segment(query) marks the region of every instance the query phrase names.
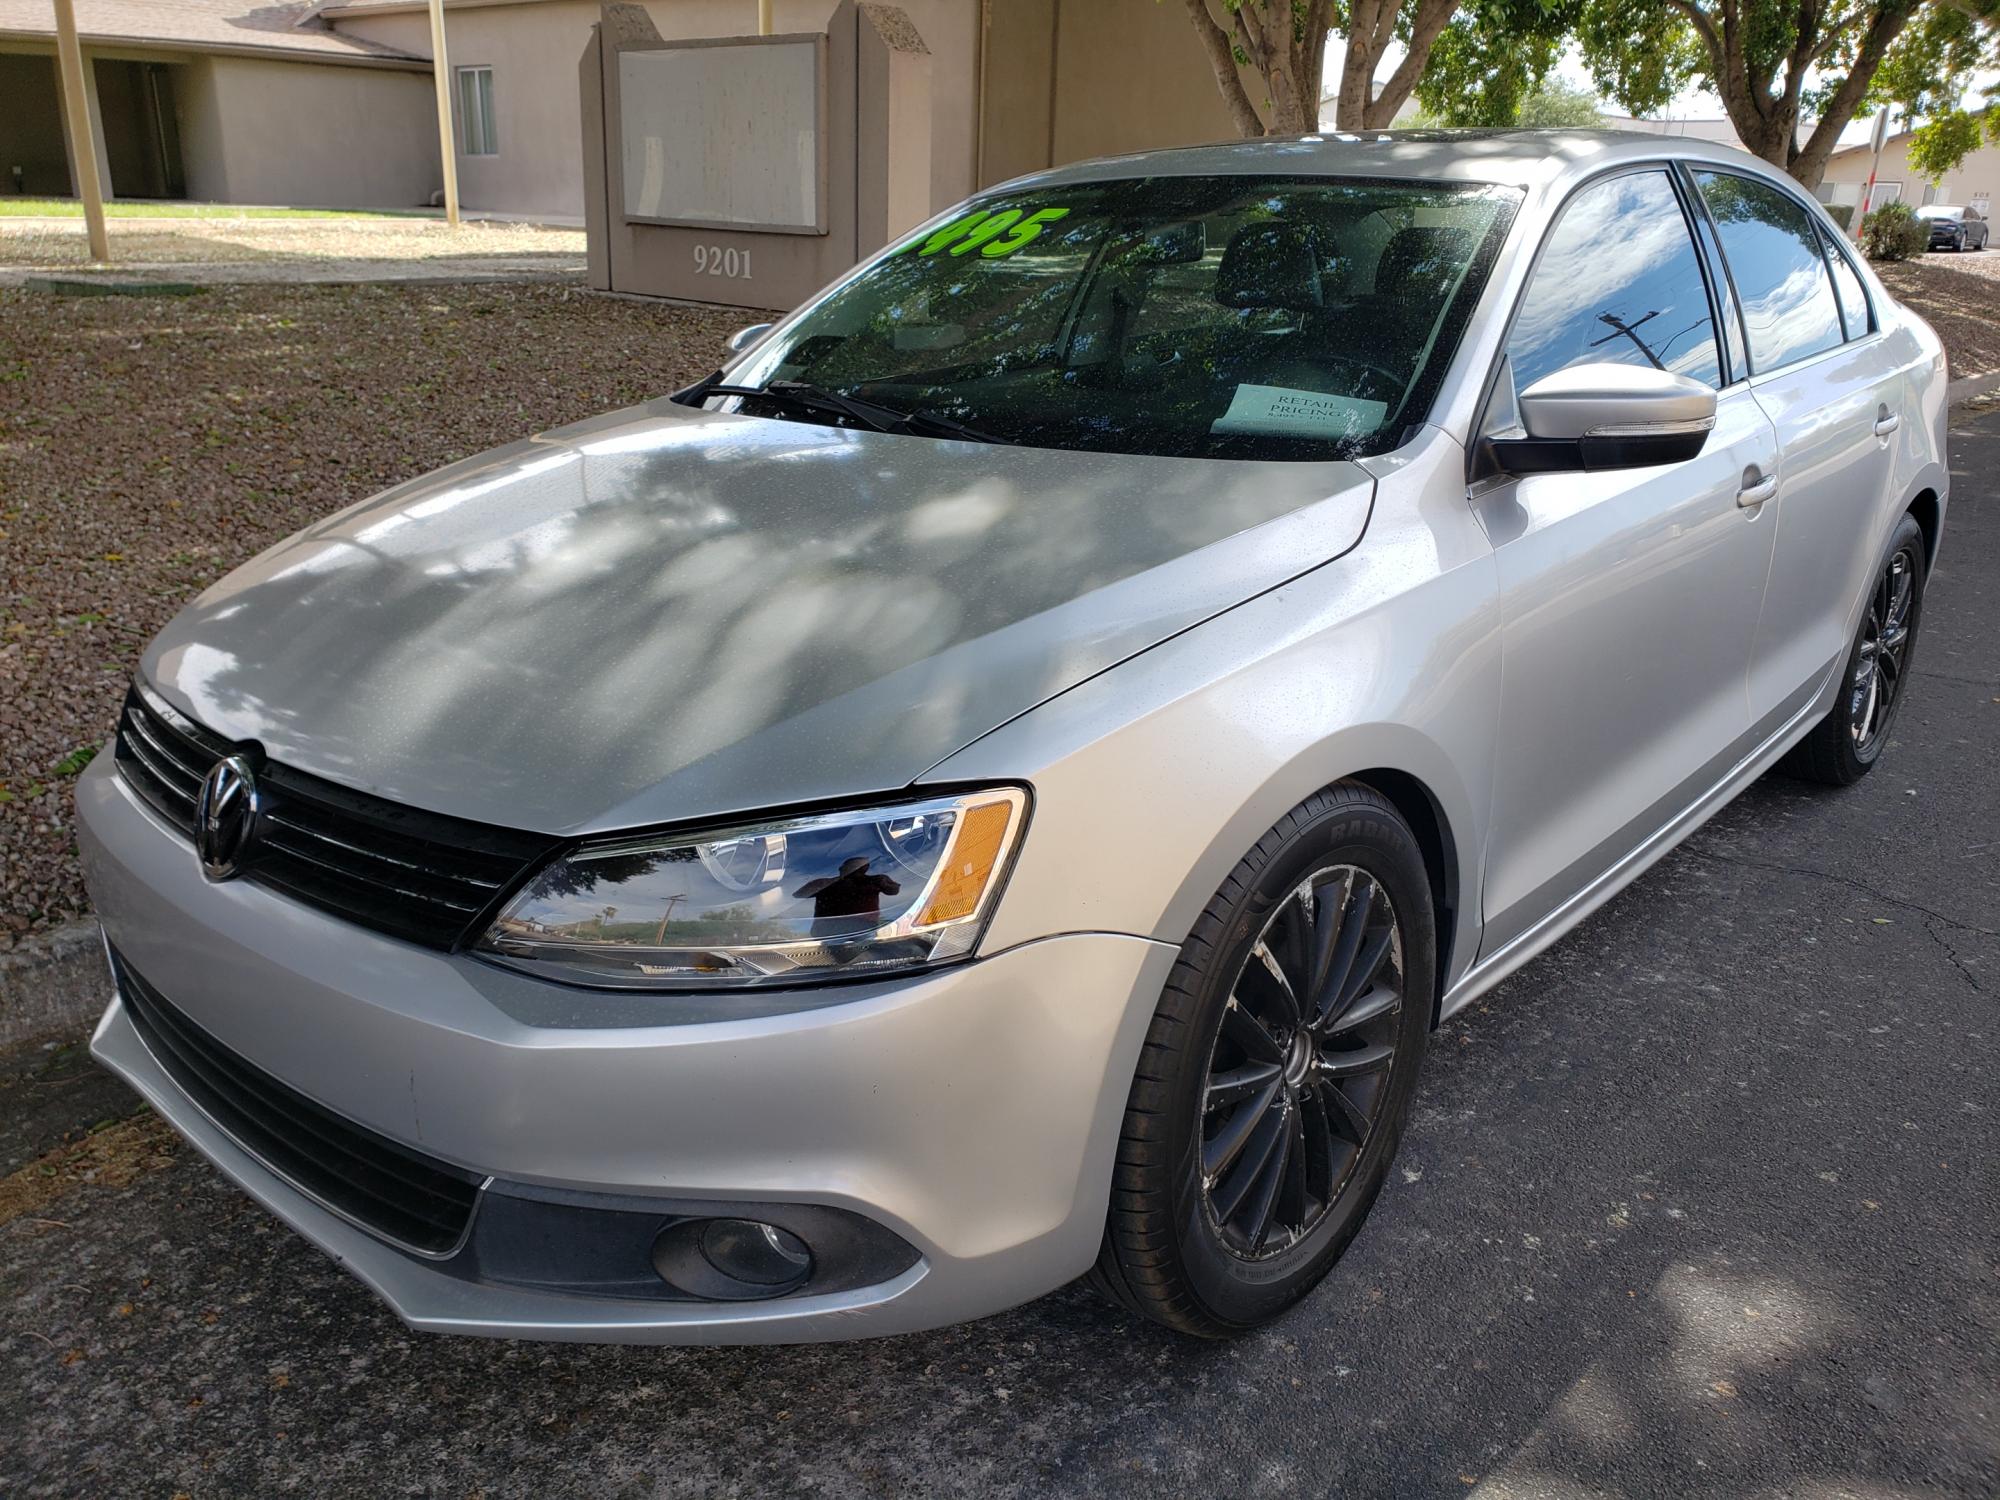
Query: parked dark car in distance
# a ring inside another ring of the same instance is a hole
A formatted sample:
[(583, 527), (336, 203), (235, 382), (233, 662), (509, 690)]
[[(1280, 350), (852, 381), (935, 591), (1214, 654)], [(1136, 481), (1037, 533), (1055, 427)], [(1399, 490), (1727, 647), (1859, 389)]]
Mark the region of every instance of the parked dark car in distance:
[(1990, 233), (1990, 224), (1978, 208), (1941, 205), (1923, 206), (1916, 215), (1927, 223), (1929, 230), (1929, 250), (1948, 248), (1957, 251), (1986, 249)]

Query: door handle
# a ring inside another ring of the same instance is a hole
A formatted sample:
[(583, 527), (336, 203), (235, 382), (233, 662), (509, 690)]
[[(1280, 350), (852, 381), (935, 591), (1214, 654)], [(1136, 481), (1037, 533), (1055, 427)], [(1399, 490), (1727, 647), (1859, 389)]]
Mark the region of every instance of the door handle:
[(1737, 505), (1744, 508), (1753, 508), (1761, 505), (1773, 498), (1777, 493), (1779, 481), (1775, 474), (1740, 488), (1737, 498)]
[(1881, 416), (1875, 421), (1873, 430), (1878, 437), (1886, 437), (1895, 431), (1901, 422), (1898, 414), (1886, 414)]

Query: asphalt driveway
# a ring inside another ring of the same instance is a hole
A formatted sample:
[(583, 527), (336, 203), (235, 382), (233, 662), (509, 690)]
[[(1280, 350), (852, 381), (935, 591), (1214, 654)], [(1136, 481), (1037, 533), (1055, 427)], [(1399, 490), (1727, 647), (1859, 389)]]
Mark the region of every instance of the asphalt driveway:
[[(1886, 765), (1855, 790), (1831, 794), (1768, 778), (1564, 944), (1436, 1036), (1400, 1169), (1355, 1249), (1314, 1297), (1274, 1329), (1228, 1346), (1187, 1343), (1121, 1316), (1078, 1287), (970, 1327), (864, 1345), (768, 1350), (636, 1350), (484, 1343), (417, 1336), (193, 1157), (138, 1153), (0, 1227), (0, 1490), (18, 1494), (716, 1495), (953, 1493), (1849, 1496), (2000, 1493), (2000, 1047), (2000, 412), (1961, 420), (1956, 496), (1911, 688)], [(130, 1105), (67, 1058), (17, 1059), (0, 1138), (10, 1172), (63, 1126)]]

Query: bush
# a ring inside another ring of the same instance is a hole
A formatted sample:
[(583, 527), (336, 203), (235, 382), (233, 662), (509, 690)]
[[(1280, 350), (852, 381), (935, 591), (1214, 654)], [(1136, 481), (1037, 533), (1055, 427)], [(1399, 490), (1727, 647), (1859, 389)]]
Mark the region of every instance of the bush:
[(1855, 204), (1825, 204), (1825, 211), (1844, 232), (1851, 232)]
[(1893, 200), (1869, 212), (1862, 220), (1860, 242), (1864, 254), (1871, 260), (1901, 261), (1924, 254), (1929, 242), (1929, 229), (1906, 203)]

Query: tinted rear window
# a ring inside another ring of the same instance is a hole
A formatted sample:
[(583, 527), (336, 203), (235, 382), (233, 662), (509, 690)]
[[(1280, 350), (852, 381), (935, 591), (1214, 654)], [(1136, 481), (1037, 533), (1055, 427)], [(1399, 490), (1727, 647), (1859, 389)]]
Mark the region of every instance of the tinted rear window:
[(1770, 184), (1729, 173), (1699, 171), (1694, 174), (1717, 225), (1746, 328), (1753, 371), (1761, 374), (1839, 345), (1843, 336), (1840, 314), (1813, 220), (1803, 205)]

